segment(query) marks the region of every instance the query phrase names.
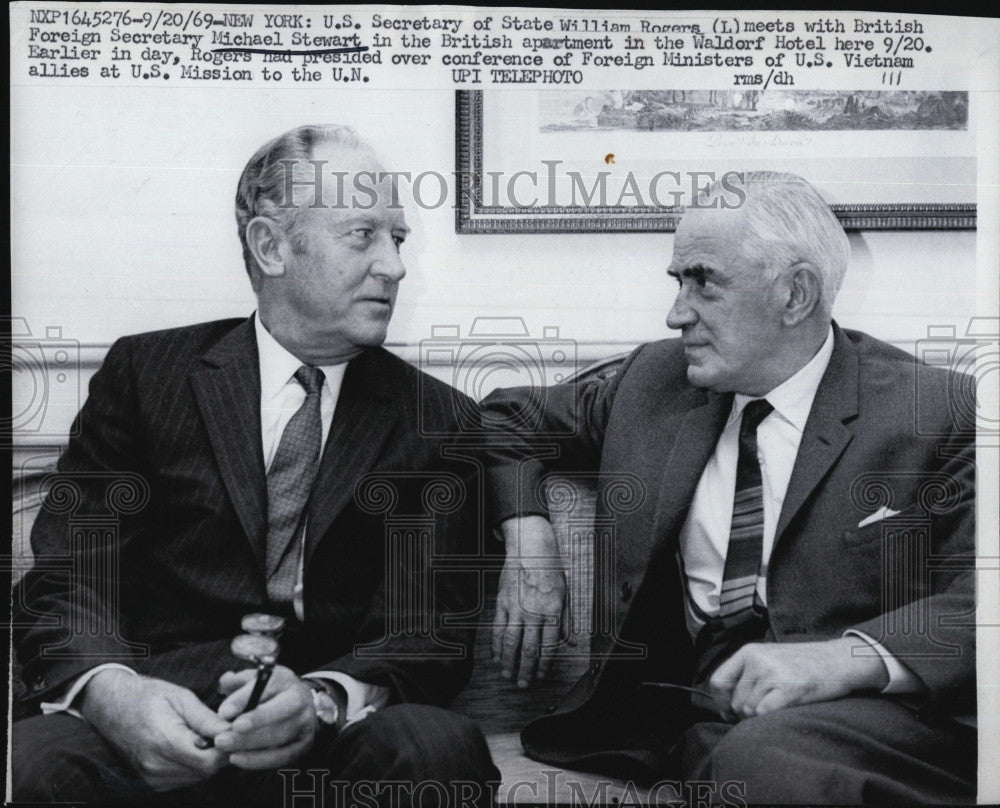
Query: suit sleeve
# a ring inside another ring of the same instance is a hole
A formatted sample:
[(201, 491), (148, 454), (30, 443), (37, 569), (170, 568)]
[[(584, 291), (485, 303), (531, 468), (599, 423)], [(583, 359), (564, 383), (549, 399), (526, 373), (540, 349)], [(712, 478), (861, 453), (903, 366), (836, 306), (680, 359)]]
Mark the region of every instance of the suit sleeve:
[(598, 470), (607, 426), (618, 387), (642, 348), (632, 353), (614, 376), (578, 384), (560, 384), (544, 388), (519, 387), (494, 390), (481, 404), (484, 424), (490, 432), (485, 458), (490, 523), (496, 525), (511, 517), (533, 514), (549, 516), (540, 488), (542, 479), (547, 470)]
[[(921, 560), (916, 574), (923, 575), (920, 598), (852, 628), (874, 638), (919, 678), (926, 689), (928, 707), (950, 713), (974, 708), (976, 672), (975, 523), (975, 425), (952, 425), (952, 432), (936, 450), (938, 461), (932, 479), (948, 481), (943, 487), (925, 486), (921, 495), (925, 507), (935, 514), (929, 525), (929, 557)], [(974, 401), (974, 391), (967, 400)]]
[(12, 603), (14, 642), (27, 688), (25, 699), (41, 701), (61, 691), (65, 684), (90, 668), (109, 661), (130, 665), (146, 655), (143, 646), (128, 641), (127, 618), (115, 609), (119, 552), (123, 542), (136, 540), (142, 528), (137, 516), (148, 490), (141, 465), (130, 351), (127, 341), (120, 340), (112, 346), (101, 369), (92, 377), (88, 399), (75, 420), (71, 439), (48, 483), (48, 491), (30, 535), (35, 564), (15, 589)]
[[(482, 535), (481, 472), (471, 450), (448, 437), (431, 441), (434, 459), (425, 467), (412, 469), (412, 486), (398, 474), (385, 478), (401, 492), (396, 518), (386, 520), (383, 529), (387, 544), (384, 576), (368, 610), (352, 651), (316, 669), (338, 672), (388, 691), (388, 703), (412, 702), (448, 706), (468, 682), (472, 672), (477, 615), (480, 605)], [(476, 405), (453, 391), (433, 393), (428, 411), (440, 413), (460, 411), (479, 413)], [(413, 522), (406, 514), (423, 513)]]

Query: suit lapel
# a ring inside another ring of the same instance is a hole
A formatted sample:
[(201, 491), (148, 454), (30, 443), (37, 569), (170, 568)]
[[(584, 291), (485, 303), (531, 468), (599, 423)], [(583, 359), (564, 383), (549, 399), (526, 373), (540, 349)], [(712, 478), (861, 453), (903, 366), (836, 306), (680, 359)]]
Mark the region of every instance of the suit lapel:
[(661, 445), (668, 447), (664, 473), (662, 477), (651, 539), (654, 544), (677, 533), (687, 513), (698, 482), (722, 432), (732, 405), (732, 395), (700, 391), (693, 389), (688, 394), (692, 400), (691, 409), (669, 418), (659, 431)]
[[(365, 351), (350, 362), (345, 373), (333, 419), (318, 472), (309, 511), (306, 534), (305, 561), (307, 565), (317, 544), (352, 496), (359, 478), (372, 467), (399, 416), (398, 401), (400, 391), (393, 389), (392, 357), (380, 348)], [(394, 381), (398, 384), (398, 373)]]
[(830, 362), (818, 388), (801, 440), (776, 530), (775, 539), (776, 544), (794, 517), (853, 438), (853, 426), (847, 423), (858, 414), (858, 382), (859, 362), (857, 350), (838, 326), (834, 324), (835, 340)]
[(266, 555), (266, 487), (260, 423), (260, 375), (257, 349), (252, 317), (227, 334), (203, 356), (201, 365), (192, 372), (191, 379), (197, 402), (209, 436), (223, 481), (255, 555), (263, 569)]

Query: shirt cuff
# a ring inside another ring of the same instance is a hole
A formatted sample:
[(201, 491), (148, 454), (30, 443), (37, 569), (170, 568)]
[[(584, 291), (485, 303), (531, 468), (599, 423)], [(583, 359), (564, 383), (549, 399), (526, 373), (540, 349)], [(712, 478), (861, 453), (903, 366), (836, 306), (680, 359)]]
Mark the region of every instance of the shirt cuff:
[(911, 694), (923, 690), (923, 685), (919, 677), (902, 663), (881, 644), (866, 634), (853, 629), (843, 632), (845, 637), (851, 635), (856, 636), (863, 640), (873, 648), (879, 656), (887, 669), (889, 679), (888, 683), (879, 693), (886, 695)]
[(74, 680), (62, 698), (54, 702), (42, 702), (39, 707), (44, 715), (65, 712), (79, 718), (83, 717), (79, 711), (71, 707), (72, 704), (89, 681), (99, 672), (110, 669), (117, 669), (126, 671), (134, 675), (139, 675), (133, 670), (119, 663), (106, 663), (97, 666), (83, 673)]
[(388, 688), (363, 682), (343, 673), (335, 671), (315, 671), (302, 676), (306, 679), (323, 679), (332, 681), (341, 686), (347, 694), (346, 726), (361, 720), (382, 707), (386, 706), (389, 702), (390, 692)]

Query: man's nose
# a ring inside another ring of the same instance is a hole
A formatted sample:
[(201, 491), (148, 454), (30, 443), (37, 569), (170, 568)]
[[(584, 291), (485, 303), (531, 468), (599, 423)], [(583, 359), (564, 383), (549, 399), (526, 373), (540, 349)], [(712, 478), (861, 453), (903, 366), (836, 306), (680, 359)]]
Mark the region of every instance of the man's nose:
[(697, 319), (697, 315), (693, 308), (687, 302), (685, 291), (682, 287), (678, 292), (673, 304), (667, 316), (666, 325), (671, 329), (679, 330), (686, 326), (693, 324)]
[(390, 238), (381, 245), (378, 253), (375, 257), (370, 270), (371, 274), (397, 283), (405, 277), (406, 270), (395, 242)]

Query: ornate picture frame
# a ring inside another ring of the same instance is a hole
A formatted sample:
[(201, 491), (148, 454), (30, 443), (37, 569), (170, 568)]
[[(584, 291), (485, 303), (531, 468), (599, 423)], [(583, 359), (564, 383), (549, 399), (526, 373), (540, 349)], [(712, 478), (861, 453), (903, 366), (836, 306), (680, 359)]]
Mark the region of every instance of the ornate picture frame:
[[(516, 171), (513, 166), (491, 165), (488, 144), (492, 127), (499, 125), (499, 119), (490, 111), (482, 90), (457, 90), (456, 95), (456, 231), (461, 234), (537, 233), (672, 232), (676, 227), (684, 207), (659, 204), (555, 204), (553, 199), (534, 205), (517, 205), (490, 198), (488, 187), (492, 176)], [(968, 230), (976, 228), (976, 205), (974, 201), (856, 201), (834, 202), (832, 207), (846, 230)], [(899, 166), (897, 173), (908, 178), (906, 182), (894, 181), (891, 186), (921, 196), (943, 186), (939, 180), (912, 177), (912, 164), (940, 165), (941, 158), (928, 154), (924, 160), (914, 160)], [(859, 153), (865, 150), (865, 141), (887, 133), (886, 129), (869, 129), (859, 132), (819, 132), (819, 137), (845, 138), (857, 135)], [(974, 195), (975, 160), (971, 160), (972, 182), (954, 186)], [(923, 133), (891, 131), (895, 137), (909, 137), (911, 141)], [(641, 136), (657, 138), (660, 132), (645, 132)], [(685, 132), (682, 137), (697, 137), (700, 133)], [(538, 160), (526, 159), (538, 171)], [(775, 138), (774, 130), (769, 130), (764, 137)], [(610, 162), (615, 156), (610, 152), (605, 158)], [(888, 164), (894, 158), (881, 158)]]

